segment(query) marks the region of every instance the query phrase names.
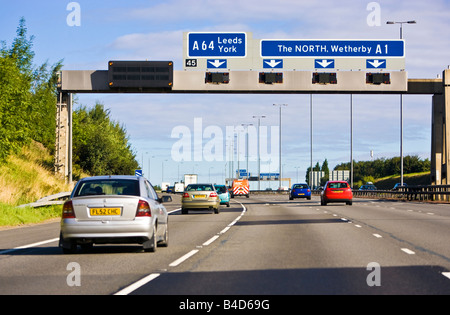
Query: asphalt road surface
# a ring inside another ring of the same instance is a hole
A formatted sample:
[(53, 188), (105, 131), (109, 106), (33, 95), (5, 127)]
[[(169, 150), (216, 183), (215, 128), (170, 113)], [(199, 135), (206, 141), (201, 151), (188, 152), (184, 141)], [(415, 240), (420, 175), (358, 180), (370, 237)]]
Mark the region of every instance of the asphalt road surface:
[(289, 201), (287, 195), (253, 195), (249, 198), (233, 198), (230, 208), (222, 206), (220, 214), (198, 211), (183, 215), (178, 211), (180, 196), (174, 196), (174, 202), (165, 204), (170, 213), (169, 219), (170, 239), (168, 248), (161, 247), (154, 253), (144, 253), (139, 245), (99, 245), (86, 252), (80, 251), (72, 255), (63, 255), (58, 247), (59, 221), (12, 229), (0, 229), (0, 294), (75, 294), (126, 295), (130, 294), (157, 295), (188, 295), (192, 296), (213, 295), (231, 296), (244, 295), (250, 296), (314, 294), (450, 294), (450, 205), (355, 199), (352, 206), (337, 203), (321, 207), (319, 199)]

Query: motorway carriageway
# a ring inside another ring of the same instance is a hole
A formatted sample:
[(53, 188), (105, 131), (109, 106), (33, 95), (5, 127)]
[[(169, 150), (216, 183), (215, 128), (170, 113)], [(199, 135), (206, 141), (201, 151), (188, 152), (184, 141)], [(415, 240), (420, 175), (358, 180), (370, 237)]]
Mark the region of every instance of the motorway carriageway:
[(99, 245), (86, 252), (80, 251), (72, 255), (63, 255), (58, 247), (59, 221), (11, 229), (0, 229), (0, 294), (77, 294), (126, 295), (130, 294), (161, 295), (280, 295), (313, 294), (450, 294), (450, 250), (448, 243), (450, 236), (450, 205), (355, 199), (352, 206), (337, 203), (321, 207), (319, 199), (289, 201), (287, 195), (255, 195), (250, 198), (234, 198), (230, 208), (222, 207), (219, 215), (210, 212), (194, 211), (186, 215), (180, 215), (180, 197), (174, 195), (174, 202), (165, 204), (170, 212), (169, 221), (170, 240), (168, 248), (158, 248), (155, 253), (143, 253), (139, 245)]

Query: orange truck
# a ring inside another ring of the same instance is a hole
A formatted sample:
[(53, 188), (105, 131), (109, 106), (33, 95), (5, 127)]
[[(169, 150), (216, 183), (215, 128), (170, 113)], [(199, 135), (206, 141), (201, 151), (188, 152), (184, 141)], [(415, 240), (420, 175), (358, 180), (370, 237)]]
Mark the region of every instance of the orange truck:
[(249, 183), (247, 179), (242, 179), (244, 180), (234, 180), (232, 186), (231, 194), (231, 198), (234, 198), (234, 196), (247, 196), (245, 197), (249, 198)]

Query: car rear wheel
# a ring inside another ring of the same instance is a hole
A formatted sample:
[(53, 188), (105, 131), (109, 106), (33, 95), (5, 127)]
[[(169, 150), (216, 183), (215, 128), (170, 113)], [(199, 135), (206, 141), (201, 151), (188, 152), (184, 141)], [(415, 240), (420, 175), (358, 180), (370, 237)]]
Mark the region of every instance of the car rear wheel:
[(64, 254), (73, 254), (75, 253), (77, 249), (77, 245), (75, 241), (71, 240), (64, 239), (62, 235), (62, 233), (60, 233), (59, 248), (60, 246)]
[(143, 243), (143, 248), (144, 252), (155, 252), (156, 250), (157, 244), (156, 242), (155, 229), (153, 229), (153, 233), (151, 238), (147, 241)]
[(158, 243), (158, 246), (162, 247), (166, 247), (168, 246), (169, 238), (168, 224), (166, 224), (166, 229), (164, 234), (163, 239), (162, 241)]

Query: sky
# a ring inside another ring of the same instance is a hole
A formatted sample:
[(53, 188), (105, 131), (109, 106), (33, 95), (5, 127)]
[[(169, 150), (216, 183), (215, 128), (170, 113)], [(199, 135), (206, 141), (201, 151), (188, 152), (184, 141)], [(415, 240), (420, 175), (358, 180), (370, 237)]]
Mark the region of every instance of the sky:
[[(35, 64), (63, 62), (63, 70), (107, 70), (108, 60), (172, 60), (175, 70), (183, 70), (183, 32), (251, 32), (256, 39), (399, 39), (400, 25), (387, 25), (386, 20), (401, 21), (415, 20), (418, 24), (407, 24), (402, 27), (406, 46), (405, 67), (409, 78), (438, 78), (450, 63), (450, 41), (441, 31), (450, 29), (450, 0), (425, 1), (417, 0), (399, 1), (325, 0), (318, 1), (284, 0), (273, 1), (263, 0), (168, 0), (164, 1), (148, 0), (81, 0), (77, 1), (55, 0), (33, 1), (29, 0), (1, 1), (0, 22), (0, 39), (10, 46), (21, 17), (25, 17), (28, 34), (34, 36)], [(91, 107), (98, 101), (110, 110), (112, 118), (123, 125), (129, 136), (129, 141), (144, 172), (153, 184), (178, 181), (186, 173), (197, 173), (200, 181), (223, 183), (231, 169), (237, 169), (236, 152), (240, 152), (239, 168), (246, 168), (246, 156), (245, 145), (230, 147), (232, 137), (226, 132), (245, 124), (253, 124), (255, 130), (259, 121), (252, 116), (266, 116), (260, 120), (262, 136), (261, 172), (279, 172), (278, 152), (279, 110), (274, 104), (288, 104), (282, 108), (282, 176), (292, 178), (292, 183), (304, 181), (306, 170), (311, 164), (311, 145), (310, 96), (301, 94), (91, 94), (77, 94), (76, 99), (77, 105)], [(389, 158), (400, 155), (400, 95), (367, 95), (353, 95), (353, 157), (356, 162), (380, 158)], [(331, 170), (336, 164), (350, 162), (350, 95), (313, 95), (312, 142), (313, 164), (321, 164), (326, 159)], [(431, 143), (431, 95), (405, 95), (403, 99), (403, 118), (404, 128), (403, 149), (404, 155), (416, 155), (430, 159)], [(251, 149), (249, 154), (249, 169), (252, 174), (258, 173), (257, 153)], [(179, 148), (184, 145), (184, 161), (179, 159)], [(270, 187), (276, 189), (279, 183), (271, 182)], [(253, 149), (256, 140), (251, 137), (250, 144)], [(192, 152), (186, 152), (187, 144), (191, 144)], [(229, 152), (235, 152), (233, 164)], [(195, 152), (203, 152), (199, 159)], [(204, 139), (199, 144), (195, 139)]]

